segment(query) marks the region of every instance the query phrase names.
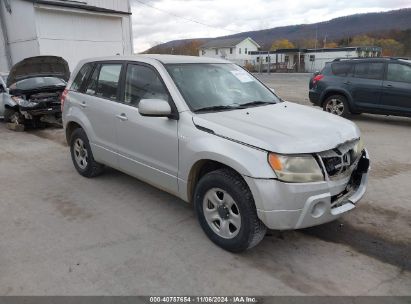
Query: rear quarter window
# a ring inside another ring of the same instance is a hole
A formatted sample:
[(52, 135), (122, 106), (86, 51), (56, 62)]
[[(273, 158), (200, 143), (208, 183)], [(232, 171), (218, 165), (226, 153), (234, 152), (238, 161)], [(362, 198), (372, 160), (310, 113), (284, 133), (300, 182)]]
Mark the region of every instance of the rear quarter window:
[(331, 64), (331, 68), (333, 75), (338, 76), (347, 76), (352, 73), (353, 64), (351, 63), (346, 62), (342, 62), (340, 63), (335, 63)]
[(83, 66), (79, 71), (76, 76), (70, 88), (70, 90), (75, 91), (80, 91), (82, 87), (83, 89), (85, 84), (92, 70), (93, 66), (93, 64), (92, 63), (88, 63), (84, 65)]

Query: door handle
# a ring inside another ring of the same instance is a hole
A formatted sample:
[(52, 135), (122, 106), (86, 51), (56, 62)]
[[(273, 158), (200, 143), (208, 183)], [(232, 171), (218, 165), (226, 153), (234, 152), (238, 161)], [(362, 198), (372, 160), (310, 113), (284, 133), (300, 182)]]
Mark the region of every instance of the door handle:
[(390, 88), (394, 86), (390, 84), (388, 84), (387, 83), (386, 87)]
[(345, 80), (344, 84), (348, 85), (352, 83), (350, 81), (346, 81)]
[(127, 121), (128, 119), (125, 113), (121, 113), (123, 114), (116, 115), (117, 118), (123, 121)]
[(82, 108), (86, 108), (87, 106), (85, 101), (84, 101), (83, 102), (82, 101), (80, 105)]

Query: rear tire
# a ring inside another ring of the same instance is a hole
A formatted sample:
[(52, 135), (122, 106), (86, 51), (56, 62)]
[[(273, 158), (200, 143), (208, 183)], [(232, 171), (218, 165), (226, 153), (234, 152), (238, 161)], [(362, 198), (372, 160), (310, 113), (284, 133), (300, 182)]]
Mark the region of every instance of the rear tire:
[(323, 110), (332, 114), (334, 114), (338, 116), (347, 117), (350, 113), (349, 106), (347, 100), (344, 96), (340, 95), (333, 95), (329, 97), (328, 97), (323, 104)]
[(258, 218), (254, 201), (252, 194), (244, 180), (235, 171), (228, 169), (220, 169), (209, 173), (202, 177), (196, 187), (194, 197), (194, 202), (197, 216), (202, 228), (211, 241), (226, 250), (233, 252), (241, 252), (255, 246), (264, 238), (267, 228)]
[(78, 127), (73, 133), (70, 140), (70, 147), (71, 155), (74, 166), (79, 174), (85, 177), (89, 178), (97, 176), (103, 172), (104, 166), (101, 164), (95, 161), (90, 147), (89, 141), (86, 134), (84, 130)]

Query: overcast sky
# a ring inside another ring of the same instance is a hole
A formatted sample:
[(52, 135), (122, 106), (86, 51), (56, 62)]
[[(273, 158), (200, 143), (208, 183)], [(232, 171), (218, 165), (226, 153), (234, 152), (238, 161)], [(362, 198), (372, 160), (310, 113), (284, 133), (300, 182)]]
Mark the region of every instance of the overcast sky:
[(298, 0), (172, 0), (131, 0), (133, 17), (134, 50), (140, 52), (160, 43), (178, 39), (210, 37), (216, 37), (235, 33), (303, 23), (314, 23), (329, 20), (337, 17), (360, 13), (386, 11), (400, 8), (411, 7), (411, 0), (356, 0), (352, 1), (344, 0), (321, 0), (308, 1)]

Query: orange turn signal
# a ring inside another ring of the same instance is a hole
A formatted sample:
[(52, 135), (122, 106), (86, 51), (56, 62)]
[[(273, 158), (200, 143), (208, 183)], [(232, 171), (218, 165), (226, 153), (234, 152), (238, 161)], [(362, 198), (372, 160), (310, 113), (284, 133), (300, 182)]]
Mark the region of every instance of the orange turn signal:
[(272, 153), (270, 153), (268, 157), (268, 161), (270, 165), (274, 170), (278, 171), (282, 171), (282, 164), (278, 156)]

